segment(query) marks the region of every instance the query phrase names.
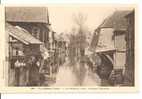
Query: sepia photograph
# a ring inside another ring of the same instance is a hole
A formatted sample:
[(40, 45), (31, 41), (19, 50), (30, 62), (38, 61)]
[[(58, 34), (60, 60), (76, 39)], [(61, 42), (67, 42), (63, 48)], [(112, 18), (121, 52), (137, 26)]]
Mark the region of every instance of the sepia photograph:
[(112, 6), (80, 5), (61, 5), (53, 6), (4, 6), (5, 20), (6, 48), (5, 57), (7, 66), (5, 74), (5, 82), (7, 87), (97, 87), (135, 87), (135, 45), (135, 6)]

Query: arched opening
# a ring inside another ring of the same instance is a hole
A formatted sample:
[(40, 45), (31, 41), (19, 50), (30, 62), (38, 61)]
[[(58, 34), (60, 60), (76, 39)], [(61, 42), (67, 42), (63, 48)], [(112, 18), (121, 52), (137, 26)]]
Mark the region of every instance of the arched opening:
[(111, 53), (108, 57), (108, 54), (106, 54), (100, 53), (102, 54), (97, 54), (100, 58), (101, 62), (98, 66), (97, 64), (97, 72), (101, 79), (108, 79), (110, 75), (112, 70), (113, 70), (113, 57), (110, 56), (112, 56)]

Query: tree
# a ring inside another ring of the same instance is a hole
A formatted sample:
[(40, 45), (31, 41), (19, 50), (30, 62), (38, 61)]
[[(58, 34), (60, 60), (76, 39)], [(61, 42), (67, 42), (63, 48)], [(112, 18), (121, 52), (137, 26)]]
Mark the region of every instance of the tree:
[(77, 29), (78, 32), (76, 36), (76, 38), (77, 42), (76, 40), (77, 44), (76, 42), (79, 51), (80, 53), (81, 58), (83, 55), (84, 57), (85, 52), (85, 48), (87, 44), (86, 37), (87, 32), (86, 34), (87, 30), (87, 26), (85, 24), (87, 20), (87, 16), (81, 13), (79, 13), (73, 16), (73, 20), (75, 24), (76, 25), (78, 30)]
[(83, 80), (85, 76), (86, 69), (85, 68), (85, 62), (84, 64), (85, 60), (84, 61), (85, 57), (85, 49), (87, 46), (86, 36), (87, 32), (87, 26), (85, 24), (87, 20), (87, 18), (84, 14), (80, 13), (77, 13), (79, 14), (73, 16), (73, 20), (76, 26), (77, 26), (76, 30), (77, 28), (77, 34), (76, 32), (75, 38), (73, 42), (76, 42), (74, 43), (75, 47), (74, 45), (75, 48), (72, 50), (75, 50), (76, 54), (77, 63), (79, 63), (79, 68), (74, 68), (76, 69), (76, 73), (79, 80), (79, 84), (81, 85)]
[(79, 13), (75, 15), (74, 14), (73, 19), (74, 23), (80, 28), (83, 28), (85, 24), (85, 23), (87, 20), (87, 16), (86, 16), (81, 13)]

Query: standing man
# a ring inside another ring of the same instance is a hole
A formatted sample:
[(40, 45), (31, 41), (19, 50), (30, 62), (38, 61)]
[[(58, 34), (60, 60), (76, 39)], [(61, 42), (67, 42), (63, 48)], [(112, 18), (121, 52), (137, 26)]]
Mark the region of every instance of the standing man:
[(20, 60), (18, 58), (14, 64), (15, 68), (15, 85), (18, 86), (19, 86), (19, 82), (20, 72)]
[(39, 68), (37, 64), (37, 58), (36, 60), (35, 56), (31, 56), (31, 63), (29, 63), (29, 81), (28, 85), (31, 86), (38, 86), (39, 84)]

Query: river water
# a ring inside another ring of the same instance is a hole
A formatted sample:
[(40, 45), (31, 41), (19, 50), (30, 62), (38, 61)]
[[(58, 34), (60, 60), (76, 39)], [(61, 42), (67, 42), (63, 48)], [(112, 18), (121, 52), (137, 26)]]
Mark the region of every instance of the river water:
[[(56, 83), (52, 86), (61, 86), (59, 87), (64, 86), (69, 86), (67, 87), (74, 86), (100, 86), (101, 84), (101, 80), (97, 74), (92, 72), (88, 68), (84, 68), (86, 69), (83, 76), (84, 76), (81, 82), (81, 83), (80, 85), (80, 80), (79, 75), (78, 77), (76, 72), (77, 72), (78, 71), (73, 69), (76, 69), (72, 67), (74, 66), (70, 66), (69, 62), (66, 62), (63, 66), (59, 67), (59, 70), (56, 76)], [(75, 66), (78, 67), (80, 66)], [(76, 71), (75, 73), (74, 71), (75, 71)]]

